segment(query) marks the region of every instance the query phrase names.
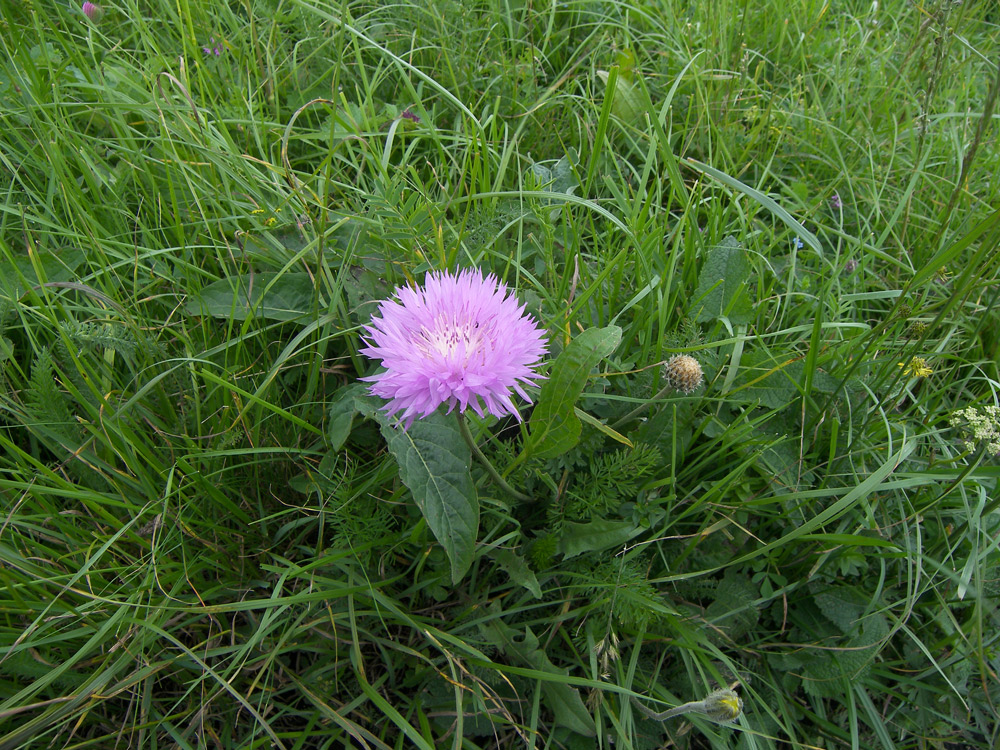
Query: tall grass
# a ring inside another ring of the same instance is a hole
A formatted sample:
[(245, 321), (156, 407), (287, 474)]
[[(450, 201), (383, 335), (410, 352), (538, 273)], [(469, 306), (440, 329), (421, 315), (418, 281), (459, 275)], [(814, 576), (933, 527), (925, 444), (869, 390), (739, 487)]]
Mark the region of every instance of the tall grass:
[[(995, 3), (790, 0), (510, 3), (248, 0), (244, 3), (108, 3), (95, 21), (70, 4), (2, 2), (0, 51), (0, 747), (577, 747), (986, 749), (997, 746), (1000, 531), (995, 458), (955, 411), (998, 404), (1000, 222), (996, 112), (999, 33)], [(526, 427), (474, 421), (478, 441), (533, 503), (514, 503), (477, 469), (481, 521), (472, 567), (457, 583), (376, 424), (351, 406), (371, 365), (357, 350), (376, 303), (429, 270), (475, 267), (498, 273), (549, 331), (553, 359), (586, 329), (620, 326), (622, 343), (590, 373), (577, 407), (590, 417), (575, 448), (549, 460), (519, 458)], [(695, 713), (658, 723), (635, 710), (631, 697), (654, 709), (700, 699), (722, 684), (736, 686), (745, 704), (739, 723), (720, 726)], [(679, 351), (698, 358), (707, 382), (690, 395), (664, 389), (663, 362)]]

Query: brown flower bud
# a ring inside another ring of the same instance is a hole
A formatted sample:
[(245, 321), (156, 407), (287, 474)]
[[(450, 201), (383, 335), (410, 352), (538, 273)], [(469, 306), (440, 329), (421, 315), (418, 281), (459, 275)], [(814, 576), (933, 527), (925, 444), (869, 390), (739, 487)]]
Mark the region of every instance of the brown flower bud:
[(668, 384), (673, 388), (685, 394), (690, 394), (703, 384), (703, 372), (700, 363), (693, 357), (683, 354), (678, 354), (669, 359), (664, 368), (664, 374)]

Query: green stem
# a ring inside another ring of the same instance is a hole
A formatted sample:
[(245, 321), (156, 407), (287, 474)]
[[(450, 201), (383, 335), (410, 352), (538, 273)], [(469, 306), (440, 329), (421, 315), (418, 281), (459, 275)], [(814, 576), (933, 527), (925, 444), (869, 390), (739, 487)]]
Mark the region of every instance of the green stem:
[(493, 480), (507, 493), (519, 501), (531, 501), (530, 497), (517, 491), (505, 481), (493, 466), (475, 442), (468, 425), (467, 421), (462, 413), (456, 412), (460, 433), (469, 446), (473, 454), (482, 465)]
[(671, 386), (667, 385), (657, 393), (649, 400), (641, 404), (611, 425), (611, 429), (618, 430), (624, 425), (629, 423), (637, 417), (644, 411), (654, 402), (663, 397), (671, 390)]

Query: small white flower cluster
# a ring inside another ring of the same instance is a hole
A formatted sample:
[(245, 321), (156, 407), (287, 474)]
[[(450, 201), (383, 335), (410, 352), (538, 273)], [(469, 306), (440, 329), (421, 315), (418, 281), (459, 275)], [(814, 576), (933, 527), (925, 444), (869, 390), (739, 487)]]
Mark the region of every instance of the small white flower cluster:
[(1000, 406), (991, 405), (982, 407), (968, 407), (955, 412), (950, 421), (953, 426), (961, 426), (965, 435), (963, 442), (969, 451), (974, 451), (979, 443), (985, 443), (987, 451), (994, 455), (1000, 455)]

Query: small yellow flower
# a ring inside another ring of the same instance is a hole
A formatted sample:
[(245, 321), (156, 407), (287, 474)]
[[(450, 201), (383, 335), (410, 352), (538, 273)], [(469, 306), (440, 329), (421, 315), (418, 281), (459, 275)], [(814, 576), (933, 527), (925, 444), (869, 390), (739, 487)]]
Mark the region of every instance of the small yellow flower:
[(904, 368), (904, 373), (915, 378), (926, 377), (934, 373), (924, 358), (912, 357), (908, 363), (898, 363), (899, 367)]

